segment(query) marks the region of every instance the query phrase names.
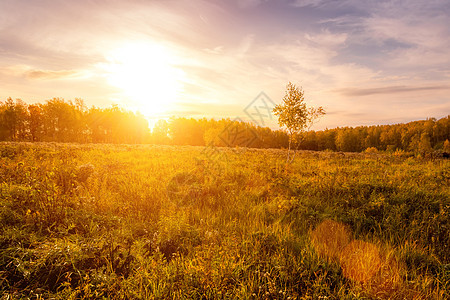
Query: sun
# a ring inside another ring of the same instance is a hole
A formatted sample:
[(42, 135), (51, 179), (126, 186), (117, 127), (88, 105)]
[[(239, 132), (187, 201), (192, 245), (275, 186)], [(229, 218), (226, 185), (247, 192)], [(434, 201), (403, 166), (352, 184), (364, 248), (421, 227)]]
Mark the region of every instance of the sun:
[(144, 115), (150, 117), (157, 117), (174, 108), (175, 103), (180, 95), (184, 74), (182, 70), (174, 66), (176, 59), (174, 55), (167, 49), (159, 45), (150, 43), (128, 43), (111, 51), (107, 56), (108, 63), (106, 67), (108, 83), (120, 89), (122, 94), (126, 99), (121, 99), (121, 102), (126, 105), (128, 109), (134, 109), (139, 111)]

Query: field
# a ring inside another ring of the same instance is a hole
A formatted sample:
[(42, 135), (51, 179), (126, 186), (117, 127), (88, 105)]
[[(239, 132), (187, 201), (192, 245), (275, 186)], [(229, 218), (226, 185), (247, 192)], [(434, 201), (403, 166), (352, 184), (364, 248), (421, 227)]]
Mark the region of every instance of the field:
[(382, 154), (341, 154), (330, 152), (300, 152), (292, 164), (285, 168), (285, 151), (168, 146), (97, 145), (2, 143), (0, 147), (0, 299), (202, 299), (450, 299), (450, 160), (431, 160)]

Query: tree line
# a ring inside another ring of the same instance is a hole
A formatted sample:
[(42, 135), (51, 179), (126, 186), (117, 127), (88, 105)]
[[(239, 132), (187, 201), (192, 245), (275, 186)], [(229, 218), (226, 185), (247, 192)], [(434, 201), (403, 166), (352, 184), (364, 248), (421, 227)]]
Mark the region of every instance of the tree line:
[(442, 150), (450, 152), (450, 147), (449, 143), (450, 135), (450, 115), (438, 120), (434, 118), (429, 118), (425, 120), (406, 123), (402, 124), (352, 127), (344, 127), (319, 131), (308, 131), (303, 137), (303, 142), (299, 148), (313, 150), (324, 150), (329, 149), (334, 151), (353, 152), (358, 152), (370, 149), (389, 151), (401, 150), (411, 152), (430, 152), (434, 150)]
[(87, 108), (82, 100), (66, 101), (59, 98), (54, 98), (41, 104), (27, 104), (19, 99), (14, 101), (9, 97), (6, 101), (0, 103), (0, 140), (7, 141), (57, 142), (102, 143), (142, 143), (148, 133), (148, 122), (142, 115), (121, 109), (117, 106), (102, 109), (95, 107)]
[[(284, 148), (289, 147), (289, 136), (286, 131), (261, 127), (236, 119), (199, 119), (175, 117), (158, 121), (151, 131), (148, 126), (148, 122), (144, 116), (115, 106), (107, 108), (87, 107), (80, 98), (70, 102), (60, 98), (54, 98), (38, 104), (28, 104), (19, 99), (15, 100), (9, 99), (0, 103), (0, 141), (57, 142), (102, 143), (124, 143), (133, 144), (140, 143), (229, 147)], [(386, 151), (402, 150), (412, 152), (426, 152), (443, 149), (450, 153), (450, 115), (438, 120), (433, 118), (403, 124), (350, 127), (341, 127), (319, 131), (309, 131), (298, 134), (294, 137), (294, 148), (305, 150), (327, 150), (349, 152), (360, 152), (368, 149)]]

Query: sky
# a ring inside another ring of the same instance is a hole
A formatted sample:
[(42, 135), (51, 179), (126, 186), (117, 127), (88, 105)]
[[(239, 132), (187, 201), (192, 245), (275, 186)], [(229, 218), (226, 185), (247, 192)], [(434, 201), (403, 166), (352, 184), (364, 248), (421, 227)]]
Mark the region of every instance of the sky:
[(223, 0), (126, 0), (0, 0), (0, 101), (19, 98), (28, 103), (44, 102), (57, 96), (66, 100), (83, 99), (87, 106), (108, 107), (115, 104), (128, 110), (139, 111), (153, 123), (158, 119), (173, 116), (201, 118), (226, 118), (253, 121), (258, 125), (276, 128), (276, 117), (261, 112), (281, 102), (289, 81), (304, 89), (306, 103), (310, 106), (323, 106), (327, 113), (313, 128), (317, 130), (336, 127), (400, 123), (432, 117), (440, 119), (450, 114), (450, 0), (392, 0), (388, 1), (356, 0)]

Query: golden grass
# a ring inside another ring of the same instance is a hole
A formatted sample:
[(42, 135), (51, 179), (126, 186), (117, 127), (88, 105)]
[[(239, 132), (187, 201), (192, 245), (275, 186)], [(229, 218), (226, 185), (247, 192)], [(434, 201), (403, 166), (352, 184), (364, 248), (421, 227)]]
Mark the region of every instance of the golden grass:
[(376, 273), (380, 270), (381, 262), (380, 254), (377, 246), (371, 243), (358, 240), (352, 240), (342, 251), (340, 257), (340, 263), (344, 276), (347, 278), (357, 282), (365, 283), (372, 279)]
[(435, 290), (425, 294), (412, 287), (405, 282), (404, 277), (406, 273), (406, 266), (399, 261), (395, 254), (395, 250), (386, 245), (382, 245), (378, 242), (374, 243), (360, 240), (351, 240), (351, 231), (344, 224), (331, 220), (325, 220), (318, 225), (314, 230), (310, 231), (310, 239), (315, 250), (318, 255), (328, 260), (339, 264), (342, 270), (343, 276), (348, 279), (361, 288), (366, 295), (377, 299), (439, 299)]
[(342, 251), (347, 245), (350, 241), (351, 238), (349, 229), (344, 225), (338, 222), (331, 220), (325, 220), (316, 227), (310, 234), (312, 244), (316, 252), (320, 255), (329, 259), (336, 261), (338, 260)]
[(118, 145), (0, 144), (0, 294), (6, 299), (35, 299), (37, 290), (41, 299), (289, 299), (448, 299), (450, 294), (448, 236), (450, 194), (447, 188), (449, 161), (429, 161), (397, 158), (380, 153), (374, 156), (364, 154), (330, 157), (329, 153), (301, 152), (284, 173), (285, 157), (282, 151), (248, 149), (240, 152), (223, 148), (216, 150), (227, 156), (227, 160), (213, 160), (198, 147), (140, 146)]

